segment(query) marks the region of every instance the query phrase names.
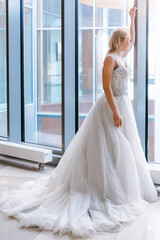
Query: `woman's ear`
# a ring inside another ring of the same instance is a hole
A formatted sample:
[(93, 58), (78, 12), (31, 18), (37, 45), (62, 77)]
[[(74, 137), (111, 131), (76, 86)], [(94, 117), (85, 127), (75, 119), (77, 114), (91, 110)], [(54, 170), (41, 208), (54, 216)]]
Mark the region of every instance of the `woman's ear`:
[(126, 41), (126, 39), (123, 39), (122, 44), (125, 45)]

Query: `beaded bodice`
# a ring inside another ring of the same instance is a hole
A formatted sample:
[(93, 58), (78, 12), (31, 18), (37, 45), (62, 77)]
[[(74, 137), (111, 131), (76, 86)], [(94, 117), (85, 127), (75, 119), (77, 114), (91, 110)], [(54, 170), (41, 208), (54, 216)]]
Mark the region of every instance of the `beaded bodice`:
[(118, 65), (119, 66), (115, 69), (114, 69), (112, 77), (112, 81), (111, 86), (113, 93), (114, 96), (119, 96), (128, 94), (128, 83), (129, 75), (129, 71), (128, 67), (123, 66), (117, 59), (114, 55), (110, 54), (107, 54), (113, 56), (115, 59)]

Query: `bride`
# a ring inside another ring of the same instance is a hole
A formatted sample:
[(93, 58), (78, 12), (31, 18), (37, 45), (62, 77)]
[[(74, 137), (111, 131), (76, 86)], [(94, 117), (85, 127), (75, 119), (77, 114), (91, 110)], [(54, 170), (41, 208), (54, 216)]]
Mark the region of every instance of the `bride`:
[(0, 210), (9, 216), (13, 216), (19, 219), (21, 227), (37, 226), (43, 229), (50, 230), (61, 235), (70, 231), (73, 235), (83, 237), (90, 236), (98, 232), (112, 232), (119, 231), (124, 224), (134, 220), (151, 202), (158, 201), (157, 192), (154, 186), (142, 148), (138, 133), (132, 105), (127, 89), (129, 73), (128, 67), (123, 59), (131, 49), (134, 44), (135, 36), (135, 29), (134, 22), (136, 10), (134, 6), (130, 11), (131, 22), (130, 33), (128, 30), (121, 28), (114, 31), (110, 38), (109, 45), (110, 48), (104, 60), (103, 71), (103, 93), (92, 107), (82, 125), (70, 143), (62, 157), (58, 165), (49, 176), (41, 177), (33, 181), (28, 181), (21, 185), (18, 189), (6, 192), (1, 198), (0, 205)]

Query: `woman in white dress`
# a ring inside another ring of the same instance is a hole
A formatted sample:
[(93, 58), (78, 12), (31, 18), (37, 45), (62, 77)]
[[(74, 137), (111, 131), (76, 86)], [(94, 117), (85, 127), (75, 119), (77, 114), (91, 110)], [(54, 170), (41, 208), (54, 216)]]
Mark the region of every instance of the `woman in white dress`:
[(110, 49), (104, 61), (103, 70), (103, 87), (104, 91), (95, 104), (93, 105), (79, 130), (74, 137), (63, 155), (58, 165), (50, 176), (41, 177), (36, 180), (27, 182), (23, 184), (17, 189), (8, 192), (1, 197), (0, 206), (1, 211), (5, 212), (9, 216), (13, 216), (19, 219), (22, 226), (37, 226), (43, 229), (51, 230), (54, 233), (59, 232), (60, 235), (70, 232), (74, 235), (82, 237), (90, 236), (98, 232), (103, 232), (107, 231), (112, 232), (119, 231), (124, 224), (133, 220), (152, 202), (157, 200), (157, 192), (154, 186), (142, 148), (136, 125), (132, 104), (127, 91), (129, 73), (128, 68), (123, 59), (128, 53), (134, 44), (135, 34), (135, 30), (134, 23), (136, 8), (132, 8), (129, 13), (131, 18), (131, 23), (130, 32), (124, 29), (115, 30), (110, 39), (109, 45)]

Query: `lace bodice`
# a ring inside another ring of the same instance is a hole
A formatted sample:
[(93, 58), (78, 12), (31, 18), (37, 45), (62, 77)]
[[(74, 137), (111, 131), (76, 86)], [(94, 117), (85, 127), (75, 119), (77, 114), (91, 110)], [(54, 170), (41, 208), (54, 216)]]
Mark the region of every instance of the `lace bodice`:
[(113, 74), (111, 86), (113, 93), (114, 97), (115, 96), (127, 95), (128, 93), (128, 85), (129, 71), (128, 67), (123, 66), (114, 55), (110, 54), (109, 54), (106, 56), (110, 55), (114, 57), (118, 65), (118, 66), (115, 70), (114, 68)]

